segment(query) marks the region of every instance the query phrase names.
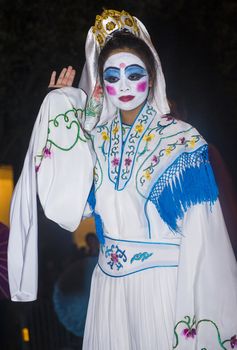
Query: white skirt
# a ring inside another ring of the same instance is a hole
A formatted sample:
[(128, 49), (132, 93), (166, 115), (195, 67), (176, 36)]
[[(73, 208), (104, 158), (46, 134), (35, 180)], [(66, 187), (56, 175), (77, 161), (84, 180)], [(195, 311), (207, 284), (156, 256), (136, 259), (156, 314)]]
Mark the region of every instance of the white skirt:
[(177, 277), (177, 268), (173, 267), (154, 268), (142, 271), (123, 277), (118, 278), (107, 276), (97, 265), (93, 273), (91, 285), (91, 289), (84, 335), (83, 350), (171, 350), (172, 346), (175, 310), (176, 289)]

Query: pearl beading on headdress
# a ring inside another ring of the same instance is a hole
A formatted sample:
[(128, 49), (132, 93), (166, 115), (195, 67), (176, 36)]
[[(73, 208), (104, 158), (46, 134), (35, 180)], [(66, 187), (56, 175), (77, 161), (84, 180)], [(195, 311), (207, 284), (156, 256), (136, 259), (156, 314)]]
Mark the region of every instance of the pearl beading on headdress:
[(127, 12), (122, 10), (121, 12), (114, 10), (104, 10), (102, 14), (96, 16), (95, 24), (92, 28), (92, 31), (95, 36), (95, 38), (101, 48), (104, 46), (107, 40), (113, 32), (120, 30), (127, 30), (135, 35), (139, 35), (139, 30), (136, 19)]

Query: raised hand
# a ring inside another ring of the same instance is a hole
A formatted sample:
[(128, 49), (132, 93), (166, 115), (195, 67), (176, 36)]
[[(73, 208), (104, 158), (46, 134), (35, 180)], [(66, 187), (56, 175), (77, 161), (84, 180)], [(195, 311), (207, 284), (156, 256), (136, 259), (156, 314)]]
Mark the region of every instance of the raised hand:
[(76, 71), (72, 66), (68, 66), (67, 68), (63, 68), (57, 80), (56, 79), (56, 71), (53, 71), (51, 75), (50, 81), (48, 87), (49, 88), (59, 88), (68, 86), (72, 86), (73, 82), (75, 77)]

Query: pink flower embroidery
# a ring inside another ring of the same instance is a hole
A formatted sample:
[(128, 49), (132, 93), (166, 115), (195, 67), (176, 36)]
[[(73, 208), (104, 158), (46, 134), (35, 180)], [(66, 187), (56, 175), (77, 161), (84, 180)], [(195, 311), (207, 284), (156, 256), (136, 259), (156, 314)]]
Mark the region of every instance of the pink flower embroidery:
[(40, 165), (36, 165), (35, 168), (35, 172), (37, 173), (39, 171)]
[(51, 158), (52, 153), (49, 148), (46, 147), (46, 149), (45, 147), (43, 153), (44, 157), (45, 158)]
[(232, 349), (237, 348), (237, 336), (235, 335), (231, 337), (230, 344)]
[(130, 165), (132, 161), (130, 158), (126, 158), (125, 161), (125, 166), (130, 166)]
[(98, 101), (100, 98), (103, 92), (103, 90), (101, 86), (102, 85), (96, 85), (93, 95), (94, 99)]
[(196, 330), (195, 328), (189, 329), (190, 328), (186, 328), (182, 331), (182, 335), (187, 339), (190, 338), (194, 338), (196, 335)]
[(167, 115), (163, 115), (162, 118), (165, 119), (167, 120), (165, 121), (169, 121), (174, 119), (172, 115), (170, 114), (165, 114)]
[(111, 161), (113, 166), (118, 166), (119, 164), (119, 158), (113, 157), (115, 158)]
[(152, 162), (157, 163), (158, 161), (158, 157), (155, 155), (153, 155), (152, 160)]
[(111, 258), (112, 262), (116, 264), (117, 262), (118, 264), (118, 255), (115, 253), (111, 253)]

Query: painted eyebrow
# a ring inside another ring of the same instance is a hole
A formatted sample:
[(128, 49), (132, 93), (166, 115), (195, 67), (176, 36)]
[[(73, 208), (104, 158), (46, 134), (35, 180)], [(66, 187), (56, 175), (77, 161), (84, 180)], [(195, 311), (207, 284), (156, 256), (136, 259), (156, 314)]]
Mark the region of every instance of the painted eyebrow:
[(141, 65), (134, 64), (132, 65), (130, 65), (125, 68), (125, 73), (128, 74), (135, 73), (139, 73), (143, 75), (147, 75), (147, 70), (143, 67), (139, 66)]
[(103, 73), (103, 78), (104, 80), (108, 80), (111, 77), (113, 77), (117, 79), (120, 79), (120, 70), (118, 68), (114, 67), (108, 67)]
[(111, 70), (112, 72), (116, 72), (116, 73), (120, 71), (120, 69), (116, 67), (111, 67), (113, 66), (106, 68), (103, 73), (104, 74), (105, 74), (109, 71)]

